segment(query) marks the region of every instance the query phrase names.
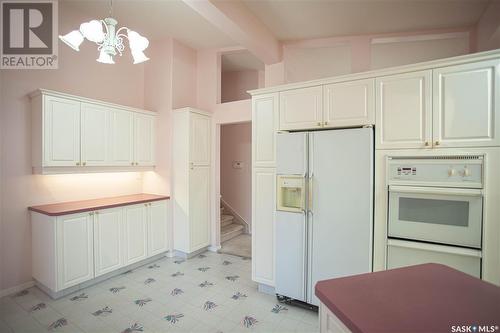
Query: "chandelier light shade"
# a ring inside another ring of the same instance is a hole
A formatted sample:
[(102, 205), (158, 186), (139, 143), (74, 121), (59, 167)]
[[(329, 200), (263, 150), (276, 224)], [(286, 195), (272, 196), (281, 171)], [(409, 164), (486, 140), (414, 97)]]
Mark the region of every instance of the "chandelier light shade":
[(125, 48), (124, 43), (124, 38), (128, 39), (130, 50), (135, 64), (144, 62), (150, 59), (143, 53), (149, 45), (148, 39), (136, 32), (125, 27), (116, 29), (118, 22), (113, 17), (109, 17), (102, 20), (92, 20), (81, 24), (79, 30), (72, 31), (65, 35), (59, 36), (60, 40), (75, 50), (79, 52), (79, 45), (86, 39), (98, 45), (99, 56), (96, 60), (101, 63), (108, 64), (115, 64), (113, 57), (117, 55), (121, 55)]

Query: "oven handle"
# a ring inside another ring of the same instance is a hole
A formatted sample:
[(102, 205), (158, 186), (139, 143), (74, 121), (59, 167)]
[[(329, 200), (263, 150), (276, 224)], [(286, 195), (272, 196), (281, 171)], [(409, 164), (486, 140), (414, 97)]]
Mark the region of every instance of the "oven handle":
[(441, 188), (423, 187), (409, 186), (405, 186), (389, 185), (389, 192), (409, 193), (424, 194), (450, 195), (457, 196), (483, 196), (483, 190), (479, 189), (474, 189), (452, 188)]

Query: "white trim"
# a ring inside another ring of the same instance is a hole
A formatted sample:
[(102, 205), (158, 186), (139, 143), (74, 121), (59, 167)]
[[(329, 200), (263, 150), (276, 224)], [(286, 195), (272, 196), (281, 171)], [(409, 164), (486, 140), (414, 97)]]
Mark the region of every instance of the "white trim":
[(371, 42), (372, 45), (377, 44), (386, 44), (391, 43), (410, 42), (422, 41), (437, 40), (447, 39), (462, 38), (469, 38), (469, 34), (468, 30), (463, 32), (453, 32), (437, 34), (427, 34), (408, 36), (383, 37), (381, 37), (372, 39)]
[(216, 246), (212, 245), (208, 247), (208, 251), (214, 252), (218, 252), (218, 249), (219, 251), (222, 247), (220, 245)]
[(464, 55), (448, 58), (435, 60), (408, 65), (393, 67), (379, 70), (375, 70), (359, 73), (349, 74), (303, 82), (293, 83), (246, 91), (252, 96), (270, 93), (282, 92), (282, 91), (301, 88), (324, 85), (341, 82), (359, 80), (416, 71), (427, 70), (447, 66), (497, 59), (500, 58), (500, 50), (495, 50), (471, 54)]
[(67, 99), (71, 99), (79, 102), (83, 102), (95, 104), (100, 104), (98, 105), (114, 108), (116, 108), (132, 112), (141, 113), (151, 115), (157, 115), (157, 112), (126, 106), (94, 99), (89, 98), (70, 94), (51, 90), (40, 88), (30, 94), (29, 95), (30, 99), (40, 95), (48, 95), (56, 97), (59, 97)]
[(35, 285), (35, 281), (32, 280), (32, 281), (27, 282), (13, 287), (1, 290), (0, 291), (0, 298), (2, 297), (11, 295), (18, 292), (32, 287)]
[[(245, 233), (246, 233), (250, 234), (251, 232), (249, 223), (239, 214), (236, 212), (234, 208), (230, 205), (221, 197), (220, 200), (223, 206), (225, 206), (226, 210), (227, 208), (230, 214), (231, 213), (236, 220), (236, 222), (242, 222), (245, 227)], [(221, 219), (223, 214), (221, 214)]]

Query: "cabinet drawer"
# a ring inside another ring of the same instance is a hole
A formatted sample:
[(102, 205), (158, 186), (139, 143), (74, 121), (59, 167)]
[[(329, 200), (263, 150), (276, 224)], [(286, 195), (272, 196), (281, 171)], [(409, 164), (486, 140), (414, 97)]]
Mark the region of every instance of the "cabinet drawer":
[(423, 243), (395, 240), (388, 240), (387, 253), (387, 269), (397, 268), (414, 265), (428, 263), (434, 263), (443, 264), (479, 278), (481, 275), (481, 252), (477, 250), (448, 246)]

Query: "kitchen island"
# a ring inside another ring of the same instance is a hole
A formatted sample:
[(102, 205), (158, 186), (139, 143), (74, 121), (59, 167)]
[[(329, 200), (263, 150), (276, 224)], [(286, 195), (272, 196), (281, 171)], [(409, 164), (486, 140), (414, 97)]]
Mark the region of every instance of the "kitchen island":
[(324, 333), (351, 332), (355, 333), (382, 332), (390, 333), (395, 332), (500, 332), (500, 287), (491, 284), (446, 266), (437, 264), (419, 265), (322, 281), (317, 283), (315, 289), (316, 296), (320, 299), (320, 331)]

